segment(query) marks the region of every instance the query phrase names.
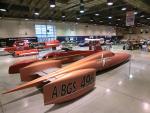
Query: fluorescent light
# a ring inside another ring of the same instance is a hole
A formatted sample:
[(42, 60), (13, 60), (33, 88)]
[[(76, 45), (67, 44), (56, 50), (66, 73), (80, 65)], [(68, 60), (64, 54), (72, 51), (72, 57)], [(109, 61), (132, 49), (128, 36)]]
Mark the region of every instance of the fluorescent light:
[(80, 10), (80, 13), (84, 13), (85, 11), (84, 10)]
[(25, 20), (30, 20), (26, 18)]
[(150, 17), (147, 18), (149, 21)]
[(112, 19), (112, 16), (107, 17), (110, 19)]
[(95, 21), (91, 19), (90, 21), (92, 22)]
[(55, 0), (49, 0), (50, 6), (52, 8), (53, 8), (57, 5), (55, 5)]
[(144, 17), (144, 15), (139, 16), (142, 17)]
[(80, 13), (84, 13), (85, 12), (84, 9), (84, 4), (81, 4), (80, 7)]
[(109, 6), (113, 5), (113, 0), (107, 0), (107, 5)]
[(84, 1), (82, 0), (80, 0), (80, 5), (83, 6), (84, 6)]
[(63, 15), (62, 14), (62, 18), (65, 18), (67, 16)]
[(77, 16), (77, 20), (80, 20), (79, 16), (78, 18)]
[(33, 13), (38, 16), (40, 14), (37, 12)]
[(0, 11), (4, 12), (8, 11), (5, 9), (0, 9)]
[(122, 19), (117, 19), (119, 21)]
[(136, 15), (139, 13), (136, 11), (133, 13)]
[(97, 14), (96, 12), (95, 16), (99, 16), (98, 12)]
[(128, 8), (123, 7), (125, 8), (120, 9), (123, 11), (124, 11)]
[(109, 6), (113, 5), (113, 2), (107, 2), (108, 7)]
[(50, 7), (53, 8), (55, 7), (55, 4), (50, 4)]

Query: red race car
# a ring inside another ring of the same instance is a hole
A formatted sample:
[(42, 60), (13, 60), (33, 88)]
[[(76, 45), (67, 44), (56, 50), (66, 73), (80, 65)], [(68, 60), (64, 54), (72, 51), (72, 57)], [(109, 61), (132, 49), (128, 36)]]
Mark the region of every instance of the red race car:
[(35, 55), (39, 53), (38, 49), (27, 49), (29, 50), (16, 51), (13, 52), (15, 53), (11, 54), (15, 57), (22, 56)]
[(45, 49), (49, 48), (56, 49), (57, 45), (58, 47), (60, 43), (58, 40), (54, 40), (47, 42), (37, 42), (28, 44), (30, 43), (26, 40), (22, 40), (20, 41), (15, 41), (13, 45), (13, 47), (8, 47), (3, 50), (6, 51), (10, 53), (13, 53), (11, 54), (15, 57), (22, 56), (30, 55), (34, 55), (39, 53), (39, 50)]
[(21, 50), (25, 50), (30, 49), (29, 44), (30, 43), (26, 40), (22, 40), (18, 41), (15, 41), (12, 47), (7, 47), (3, 50), (8, 52), (10, 53), (13, 53), (14, 51)]

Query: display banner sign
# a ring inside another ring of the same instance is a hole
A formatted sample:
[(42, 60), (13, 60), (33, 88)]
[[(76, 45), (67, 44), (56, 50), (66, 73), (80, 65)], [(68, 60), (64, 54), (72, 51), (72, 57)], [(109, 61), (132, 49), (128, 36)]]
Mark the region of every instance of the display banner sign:
[(135, 17), (134, 11), (128, 11), (126, 14), (126, 26), (133, 26), (134, 25)]

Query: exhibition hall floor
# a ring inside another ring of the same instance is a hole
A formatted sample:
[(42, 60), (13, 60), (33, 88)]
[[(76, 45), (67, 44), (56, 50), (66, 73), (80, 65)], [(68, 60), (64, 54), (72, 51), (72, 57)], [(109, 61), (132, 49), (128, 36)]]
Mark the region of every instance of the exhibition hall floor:
[[(132, 54), (132, 60), (120, 66), (106, 72), (97, 74), (96, 79), (96, 86), (94, 90), (87, 94), (73, 101), (67, 102), (62, 104), (54, 105), (48, 105), (44, 106), (43, 98), (42, 93), (39, 92), (35, 87), (26, 89), (16, 92), (9, 94), (4, 95), (0, 94), (0, 113), (150, 113), (150, 53), (137, 50), (131, 51), (124, 51), (116, 46), (112, 51), (120, 51), (127, 52)], [(17, 61), (30, 58), (32, 57), (26, 57), (12, 58), (12, 56), (0, 56), (0, 93), (1, 93), (20, 84), (21, 84), (19, 74), (9, 75), (8, 72), (8, 67)], [(35, 55), (31, 58), (36, 57)], [(128, 71), (130, 67), (130, 72)]]

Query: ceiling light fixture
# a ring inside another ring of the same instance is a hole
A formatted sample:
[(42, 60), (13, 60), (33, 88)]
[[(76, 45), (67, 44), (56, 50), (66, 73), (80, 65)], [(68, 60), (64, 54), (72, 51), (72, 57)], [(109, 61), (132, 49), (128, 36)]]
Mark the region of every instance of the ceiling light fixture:
[(62, 14), (62, 18), (65, 18), (67, 16), (63, 15)]
[(96, 12), (95, 16), (99, 16), (98, 12), (97, 14)]
[(39, 13), (37, 12), (33, 13), (37, 16), (39, 16)]
[(107, 4), (108, 6), (112, 6), (113, 5), (113, 1), (111, 0), (107, 0)]
[(50, 6), (52, 8), (54, 8), (56, 5), (55, 0), (49, 0)]
[(107, 17), (110, 19), (112, 19), (112, 16)]
[(80, 20), (80, 18), (78, 17), (75, 19)]
[(144, 17), (144, 15), (139, 16), (142, 17)]
[(65, 18), (66, 17), (64, 12), (62, 12), (62, 18)]
[(92, 19), (89, 21), (93, 22), (95, 20)]
[(82, 0), (80, 0), (80, 5), (84, 6), (82, 5), (84, 5), (84, 1)]
[(85, 12), (84, 9), (84, 4), (83, 0), (80, 0), (80, 13), (84, 13)]
[(8, 10), (2, 8), (1, 10), (0, 8), (0, 11), (5, 12)]
[(48, 21), (51, 22), (52, 22), (52, 17), (48, 17)]
[(85, 11), (84, 10), (84, 6), (80, 6), (80, 13), (84, 13)]
[(150, 17), (147, 18), (149, 21)]
[(119, 21), (122, 19), (119, 19), (121, 18), (117, 19)]
[(26, 19), (26, 21), (30, 19), (26, 18), (25, 21)]
[(120, 9), (123, 11), (124, 11), (128, 8), (123, 7), (125, 8)]
[(136, 11), (135, 10), (134, 15), (137, 15), (139, 13)]

